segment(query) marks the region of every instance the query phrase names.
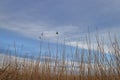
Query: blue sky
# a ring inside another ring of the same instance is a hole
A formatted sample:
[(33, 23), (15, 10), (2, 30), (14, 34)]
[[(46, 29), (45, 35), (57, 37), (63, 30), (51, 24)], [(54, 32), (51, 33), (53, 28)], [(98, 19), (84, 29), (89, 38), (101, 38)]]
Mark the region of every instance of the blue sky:
[[(41, 33), (43, 32), (44, 34), (44, 40), (55, 42), (56, 40), (56, 36), (55, 32), (58, 31), (60, 39), (64, 39), (65, 38), (67, 44), (71, 43), (71, 45), (75, 46), (77, 41), (79, 41), (79, 47), (85, 46), (84, 42), (84, 38), (85, 36), (88, 32), (88, 27), (89, 27), (91, 35), (95, 35), (98, 31), (100, 35), (104, 37), (107, 42), (108, 38), (106, 37), (108, 32), (111, 32), (112, 35), (117, 35), (120, 40), (119, 30), (120, 32), (120, 0), (0, 0), (0, 28), (1, 30), (4, 29), (19, 33), (23, 36), (29, 37), (37, 40)], [(95, 40), (94, 36), (91, 36), (92, 42), (94, 44), (95, 44)], [(96, 32), (96, 27), (98, 30)], [(4, 38), (4, 33), (3, 36)]]

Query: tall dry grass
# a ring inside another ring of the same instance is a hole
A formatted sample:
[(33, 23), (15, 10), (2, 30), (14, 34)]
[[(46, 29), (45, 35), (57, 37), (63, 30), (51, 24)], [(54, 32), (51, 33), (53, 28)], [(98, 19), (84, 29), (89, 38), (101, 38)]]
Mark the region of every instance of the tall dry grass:
[[(104, 45), (104, 41), (99, 39), (98, 36), (96, 36), (97, 46), (96, 45), (97, 49), (96, 51), (91, 50), (91, 47), (92, 45), (89, 37), (88, 36), (86, 42), (88, 46), (87, 56), (86, 53), (84, 49), (83, 48), (80, 52), (77, 46), (76, 49), (74, 53), (70, 55), (74, 56), (72, 57), (78, 61), (66, 61), (67, 56), (66, 55), (65, 50), (64, 48), (62, 52), (61, 50), (62, 60), (63, 61), (59, 61), (57, 53), (54, 61), (49, 58), (44, 58), (44, 59), (41, 63), (41, 57), (38, 57), (36, 60), (27, 58), (21, 59), (16, 56), (17, 57), (10, 56), (12, 55), (5, 56), (1, 67), (0, 70), (0, 80), (120, 80), (120, 50), (119, 43), (116, 37), (112, 40), (110, 37), (110, 41), (111, 47), (109, 52), (110, 56), (107, 56), (105, 52)], [(57, 52), (58, 54), (58, 49)], [(114, 41), (114, 45), (113, 43)], [(48, 48), (50, 48), (49, 46)], [(58, 48), (58, 45), (57, 46)]]

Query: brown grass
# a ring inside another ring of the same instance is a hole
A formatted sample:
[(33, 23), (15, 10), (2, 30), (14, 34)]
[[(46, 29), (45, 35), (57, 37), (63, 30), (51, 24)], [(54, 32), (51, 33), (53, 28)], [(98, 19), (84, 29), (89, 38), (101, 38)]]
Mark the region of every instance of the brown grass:
[[(95, 54), (93, 55), (92, 56), (93, 51), (92, 53), (91, 46), (91, 42), (89, 41), (87, 41), (88, 47), (89, 48), (87, 54), (88, 52), (87, 59), (87, 64), (84, 63), (84, 61), (86, 57), (84, 50), (79, 51), (77, 46), (74, 54), (72, 54), (74, 59), (75, 57), (78, 61), (77, 63), (72, 61), (71, 61), (69, 65), (70, 67), (68, 71), (68, 62), (64, 61), (66, 60), (65, 54), (64, 56), (65, 52), (64, 50), (63, 52), (63, 56), (62, 61), (59, 61), (56, 56), (56, 60), (51, 64), (54, 64), (55, 65), (51, 65), (50, 59), (45, 59), (44, 62), (41, 62), (39, 57), (36, 61), (32, 59), (24, 58), (24, 60), (19, 60), (18, 56), (13, 59), (13, 57), (11, 56), (5, 56), (3, 63), (0, 69), (0, 80), (120, 80), (120, 51), (119, 44), (116, 38), (115, 38), (113, 42), (110, 38), (110, 40), (112, 49), (110, 51), (114, 57), (111, 56), (108, 58), (105, 53), (104, 50), (103, 42), (97, 38), (96, 38), (98, 46), (97, 47), (97, 51), (93, 53)], [(114, 45), (112, 44), (114, 41)], [(99, 52), (100, 54), (100, 55), (98, 54)], [(87, 40), (89, 40), (88, 38)], [(76, 67), (77, 65), (77, 69)]]

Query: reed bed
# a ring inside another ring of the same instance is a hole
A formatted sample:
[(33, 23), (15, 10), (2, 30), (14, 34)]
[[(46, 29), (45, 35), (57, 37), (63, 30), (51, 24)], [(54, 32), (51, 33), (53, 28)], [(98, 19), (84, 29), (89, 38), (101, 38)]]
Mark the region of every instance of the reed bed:
[[(21, 59), (20, 58), (16, 56), (14, 57), (10, 55), (5, 56), (3, 62), (1, 63), (0, 74), (0, 80), (120, 80), (120, 49), (118, 40), (115, 38), (112, 42), (112, 39), (110, 39), (111, 47), (109, 51), (109, 53), (105, 53), (104, 45), (102, 41), (97, 38), (96, 37), (97, 45), (97, 50), (95, 51), (91, 50), (91, 45), (92, 45), (89, 39), (87, 39), (88, 48), (87, 55), (85, 55), (86, 53), (83, 48), (80, 52), (77, 46), (76, 49), (71, 55), (73, 55), (73, 59), (77, 59), (77, 61), (67, 61), (65, 54), (65, 53), (64, 49), (61, 54), (62, 54), (62, 60), (59, 60), (56, 53), (56, 57), (53, 61), (49, 58), (44, 58), (44, 59), (42, 62), (41, 59), (43, 57), (38, 57), (36, 60), (27, 58), (28, 57)], [(108, 54), (109, 54), (109, 56), (105, 55)], [(113, 43), (114, 41), (114, 45)]]

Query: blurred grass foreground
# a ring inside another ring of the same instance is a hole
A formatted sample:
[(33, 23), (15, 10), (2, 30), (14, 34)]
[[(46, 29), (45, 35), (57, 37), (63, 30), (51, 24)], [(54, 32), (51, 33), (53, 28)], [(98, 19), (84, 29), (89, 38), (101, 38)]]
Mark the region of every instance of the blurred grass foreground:
[[(72, 60), (67, 60), (67, 56), (65, 56), (66, 53), (64, 48), (63, 51), (60, 53), (62, 56), (60, 60), (59, 59), (56, 51), (56, 55), (53, 60), (51, 57), (45, 57), (39, 56), (37, 59), (24, 57), (24, 58), (16, 56), (18, 55), (13, 56), (9, 54), (9, 50), (7, 55), (5, 54), (0, 54), (1, 57), (0, 62), (0, 80), (120, 80), (120, 49), (118, 40), (116, 38), (112, 39), (110, 37), (110, 45), (112, 46), (108, 46), (108, 53), (105, 52), (105, 48), (103, 42), (105, 42), (101, 40), (97, 38), (96, 37), (97, 44), (96, 49), (94, 52), (91, 48), (92, 45), (89, 39), (87, 37), (86, 43), (88, 44), (87, 46), (88, 48), (86, 52), (84, 49), (79, 50), (78, 47), (76, 47), (75, 52), (71, 53), (72, 57), (73, 59), (77, 59), (75, 61), (71, 59)], [(51, 54), (53, 53), (48, 53)]]

